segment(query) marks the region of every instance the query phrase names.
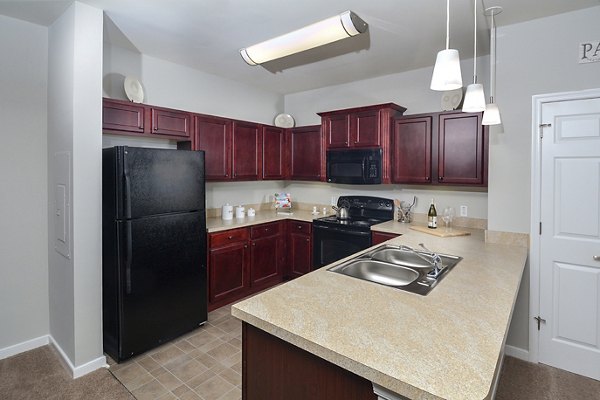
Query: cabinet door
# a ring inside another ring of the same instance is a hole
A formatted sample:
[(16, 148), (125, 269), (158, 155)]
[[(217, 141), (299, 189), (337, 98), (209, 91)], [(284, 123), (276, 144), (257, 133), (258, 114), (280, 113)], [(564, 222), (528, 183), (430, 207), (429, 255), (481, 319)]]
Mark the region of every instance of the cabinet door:
[(130, 103), (124, 103), (107, 99), (103, 99), (103, 131), (118, 133), (122, 132), (125, 133), (143, 134), (145, 127), (145, 114), (146, 108), (142, 105)]
[(372, 245), (375, 245), (380, 244), (396, 237), (400, 236), (401, 235), (390, 233), (372, 231), (371, 236), (372, 234)]
[(481, 113), (475, 114), (455, 113), (457, 114), (441, 114), (439, 118), (438, 182), (445, 184), (484, 185), (484, 141), (483, 128), (481, 124)]
[(419, 117), (421, 118), (401, 119), (395, 121), (392, 143), (392, 182), (397, 183), (431, 183), (431, 178), (432, 130), (432, 117)]
[(282, 265), (280, 265), (283, 240), (281, 236), (272, 236), (253, 240), (251, 244), (250, 283), (251, 287), (267, 286), (273, 283), (276, 283), (281, 280), (282, 273), (281, 269)]
[(238, 242), (228, 246), (209, 249), (209, 301), (212, 303), (221, 301), (226, 303), (235, 299), (245, 294), (249, 285), (248, 268), (248, 244), (245, 242)]
[(191, 126), (192, 118), (190, 113), (180, 111), (155, 108), (151, 108), (152, 122), (152, 133), (156, 134), (174, 136), (188, 138), (191, 136)]
[(379, 110), (371, 110), (351, 114), (351, 128), (350, 128), (352, 139), (352, 145), (356, 147), (367, 147), (380, 146), (381, 142), (380, 137), (380, 125)]
[(324, 126), (327, 143), (327, 148), (342, 148), (350, 146), (350, 120), (349, 115), (345, 114), (335, 115), (325, 117)]
[(290, 234), (290, 239), (288, 243), (289, 247), (289, 257), (288, 261), (292, 278), (293, 277), (297, 277), (305, 274), (311, 271), (312, 267), (311, 263), (312, 259), (312, 243), (311, 238), (309, 235), (293, 233), (293, 230)]
[(206, 180), (227, 180), (231, 178), (231, 137), (232, 121), (224, 119), (200, 116), (196, 116), (195, 127), (194, 150), (205, 150), (205, 176)]
[(290, 176), (292, 180), (307, 180), (320, 181), (324, 167), (324, 160), (323, 143), (321, 133), (321, 125), (308, 127), (296, 128), (291, 131), (290, 140), (290, 145), (291, 167)]
[(239, 122), (235, 121), (233, 125), (232, 144), (233, 154), (232, 165), (233, 179), (242, 180), (257, 180), (260, 174), (259, 167), (261, 162), (262, 154), (260, 144), (260, 133), (258, 124)]
[(284, 128), (280, 128), (268, 126), (263, 126), (262, 131), (262, 179), (284, 179), (286, 162), (285, 132)]

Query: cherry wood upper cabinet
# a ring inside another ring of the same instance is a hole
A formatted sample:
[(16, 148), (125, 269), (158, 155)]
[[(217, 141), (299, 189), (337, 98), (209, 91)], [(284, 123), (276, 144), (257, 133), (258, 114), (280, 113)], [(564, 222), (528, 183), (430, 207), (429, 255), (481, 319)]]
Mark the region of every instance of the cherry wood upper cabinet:
[(139, 104), (103, 98), (103, 132), (108, 133), (125, 134), (145, 134), (145, 129), (146, 109), (144, 105)]
[(322, 181), (325, 177), (325, 157), (323, 137), (321, 133), (321, 125), (317, 125), (291, 129), (290, 134), (290, 178), (294, 180)]
[(488, 128), (481, 125), (482, 113), (466, 113), (451, 111), (447, 112), (421, 114), (401, 117), (395, 120), (392, 138), (392, 183), (476, 186), (487, 187), (488, 165)]
[(262, 126), (262, 179), (267, 180), (284, 179), (286, 176), (287, 159), (286, 140), (286, 129), (270, 126)]
[(375, 147), (379, 147), (383, 146), (389, 142), (389, 133), (391, 129), (392, 118), (402, 115), (406, 109), (393, 103), (375, 105), (317, 113), (322, 117), (322, 124), (323, 130), (326, 140), (327, 148)]
[(202, 116), (196, 116), (195, 121), (195, 130), (193, 150), (205, 150), (205, 176), (206, 180), (217, 181), (221, 181), (230, 179), (231, 175), (232, 162), (231, 157), (232, 153), (231, 148), (232, 121), (227, 119), (214, 117)]
[(481, 113), (472, 114), (460, 113), (440, 114), (439, 119), (438, 182), (446, 184), (477, 185), (487, 184), (487, 140), (484, 141), (484, 130), (481, 124), (482, 117)]
[(188, 112), (157, 107), (120, 100), (103, 98), (103, 133), (132, 135), (136, 136), (141, 135), (150, 135), (157, 136), (179, 140), (189, 140), (192, 134), (192, 114)]
[(191, 125), (192, 123), (192, 116), (190, 113), (153, 107), (151, 108), (152, 122), (152, 133), (156, 134), (183, 137), (190, 138), (192, 131)]
[(233, 179), (238, 180), (258, 180), (261, 173), (261, 166), (262, 158), (261, 143), (260, 124), (237, 121), (233, 121), (232, 144), (232, 165)]
[(432, 149), (432, 116), (423, 116), (425, 117), (408, 118), (404, 118), (396, 120), (392, 137), (392, 183), (431, 183), (432, 179), (431, 171), (432, 165), (431, 161)]

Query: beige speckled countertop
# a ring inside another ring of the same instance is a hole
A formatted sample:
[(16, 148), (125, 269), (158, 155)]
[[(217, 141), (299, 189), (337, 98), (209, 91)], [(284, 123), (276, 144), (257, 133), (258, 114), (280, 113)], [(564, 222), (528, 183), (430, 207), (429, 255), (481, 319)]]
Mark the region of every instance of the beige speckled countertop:
[(220, 217), (207, 218), (206, 223), (207, 230), (209, 233), (250, 226), (258, 224), (271, 222), (288, 219), (299, 220), (309, 222), (316, 218), (325, 216), (321, 213), (314, 215), (309, 211), (295, 210), (292, 214), (282, 213), (277, 213), (274, 211), (257, 211), (255, 217), (247, 217), (240, 219), (234, 218), (231, 220), (224, 220)]
[(502, 355), (505, 340), (527, 255), (527, 248), (485, 243), (483, 231), (473, 230), (471, 236), (441, 238), (408, 229), (408, 225), (391, 221), (377, 226), (372, 229), (404, 234), (390, 241), (416, 247), (422, 242), (433, 251), (462, 256), (463, 260), (425, 297), (331, 272), (325, 267), (250, 298), (232, 306), (232, 315), (263, 330), (403, 396), (413, 399), (488, 399)]

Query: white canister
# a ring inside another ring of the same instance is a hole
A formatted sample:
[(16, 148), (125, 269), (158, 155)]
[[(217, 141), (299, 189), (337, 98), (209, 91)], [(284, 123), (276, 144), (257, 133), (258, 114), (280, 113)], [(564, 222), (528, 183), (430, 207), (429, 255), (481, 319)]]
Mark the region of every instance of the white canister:
[(225, 220), (229, 220), (233, 219), (233, 206), (226, 203), (226, 204), (222, 206), (222, 219)]
[(254, 217), (255, 215), (255, 209), (251, 208), (249, 208), (247, 212), (248, 217)]
[(237, 218), (244, 218), (245, 216), (245, 208), (241, 205), (235, 208), (236, 219)]

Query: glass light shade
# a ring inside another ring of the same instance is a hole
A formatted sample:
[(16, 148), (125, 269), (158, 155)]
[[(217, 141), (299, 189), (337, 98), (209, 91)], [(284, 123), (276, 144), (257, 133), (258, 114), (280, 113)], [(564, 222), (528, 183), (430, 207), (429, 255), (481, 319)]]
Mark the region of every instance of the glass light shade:
[(486, 104), (484, 92), (482, 84), (476, 84), (474, 83), (467, 86), (465, 97), (462, 110), (464, 112), (480, 112), (486, 110)]
[(463, 87), (459, 55), (458, 50), (452, 49), (446, 49), (438, 52), (431, 82), (430, 89), (438, 91), (444, 91), (457, 89)]
[(351, 11), (346, 11), (341, 14), (315, 23), (286, 34), (265, 41), (240, 50), (242, 58), (250, 65), (256, 65), (287, 56), (360, 34), (366, 31), (368, 26), (363, 20)]
[(501, 118), (498, 106), (494, 103), (489, 103), (491, 104), (487, 104), (482, 120), (482, 125), (497, 125), (501, 124)]

